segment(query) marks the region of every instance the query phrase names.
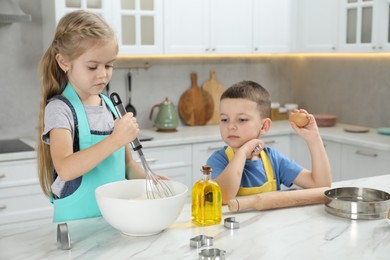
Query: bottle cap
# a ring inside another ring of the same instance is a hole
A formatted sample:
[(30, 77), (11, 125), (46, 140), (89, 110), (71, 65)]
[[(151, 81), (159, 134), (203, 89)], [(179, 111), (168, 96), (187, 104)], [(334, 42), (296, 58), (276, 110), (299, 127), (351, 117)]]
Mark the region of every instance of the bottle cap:
[(210, 173), (212, 172), (212, 170), (211, 166), (207, 165), (203, 165), (205, 166), (202, 166), (202, 170), (200, 171)]

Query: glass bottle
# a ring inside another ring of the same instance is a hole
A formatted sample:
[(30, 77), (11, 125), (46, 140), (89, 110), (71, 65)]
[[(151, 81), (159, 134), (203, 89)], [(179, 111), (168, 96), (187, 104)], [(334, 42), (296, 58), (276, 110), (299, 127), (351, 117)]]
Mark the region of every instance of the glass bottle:
[(220, 223), (222, 218), (222, 197), (221, 190), (219, 186), (216, 182), (211, 179), (211, 174), (212, 170), (210, 166), (204, 165), (201, 170), (203, 173), (203, 179), (202, 179), (195, 183), (192, 189), (192, 219), (193, 223), (203, 226), (212, 225)]

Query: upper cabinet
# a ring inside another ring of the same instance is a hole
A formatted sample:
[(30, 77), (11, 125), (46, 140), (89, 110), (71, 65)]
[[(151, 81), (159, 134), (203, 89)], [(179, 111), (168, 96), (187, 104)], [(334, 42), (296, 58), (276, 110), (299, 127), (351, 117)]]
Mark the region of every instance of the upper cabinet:
[(310, 52), (382, 52), (390, 50), (389, 16), (390, 8), (390, 0), (216, 0), (58, 0), (42, 0), (43, 30), (45, 48), (49, 45), (54, 34), (55, 26), (61, 17), (68, 12), (79, 9), (89, 10), (104, 17), (118, 35), (119, 55), (180, 54), (232, 54)]
[(253, 14), (252, 12), (253, 19), (253, 53), (287, 53), (291, 51), (292, 43), (292, 35), (293, 35), (295, 26), (292, 1), (290, 0), (253, 0)]
[(55, 32), (55, 28), (60, 19), (67, 13), (77, 10), (81, 9), (89, 11), (100, 15), (107, 21), (111, 24), (111, 1), (109, 0), (48, 0), (41, 0), (42, 10), (43, 39), (44, 49), (47, 49), (54, 37)]
[(351, 52), (381, 52), (390, 50), (389, 18), (390, 4), (390, 0), (344, 0), (340, 10), (340, 18), (342, 22), (340, 24), (340, 51)]
[(296, 17), (297, 21), (296, 32), (296, 45), (295, 50), (298, 52), (334, 52), (338, 51), (339, 18), (340, 0), (301, 0), (296, 2)]
[(252, 0), (164, 0), (164, 45), (165, 53), (170, 54), (210, 54), (233, 53), (251, 53), (252, 45)]
[(158, 0), (116, 0), (112, 2), (112, 25), (117, 34), (120, 54), (162, 54), (163, 50), (162, 33), (163, 29), (162, 16), (162, 1)]
[(292, 0), (164, 0), (164, 45), (165, 53), (170, 54), (236, 54), (289, 52), (291, 48), (291, 37), (294, 25), (291, 4)]
[(163, 26), (162, 21), (162, 0), (117, 0), (113, 1), (109, 0), (42, 0), (43, 32), (45, 50), (48, 47), (54, 35), (56, 25), (64, 14), (80, 9), (87, 10), (102, 16), (117, 34), (120, 54), (163, 54), (162, 30)]

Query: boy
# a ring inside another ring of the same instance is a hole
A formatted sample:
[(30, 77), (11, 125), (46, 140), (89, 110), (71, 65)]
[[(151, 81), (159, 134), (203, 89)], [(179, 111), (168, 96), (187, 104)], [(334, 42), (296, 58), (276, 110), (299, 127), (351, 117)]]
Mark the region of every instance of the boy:
[(331, 170), (328, 158), (314, 116), (301, 109), (299, 112), (304, 112), (309, 120), (308, 124), (302, 128), (291, 122), (291, 126), (299, 136), (303, 137), (309, 148), (312, 161), (312, 170), (305, 169), (273, 148), (264, 147), (264, 143), (260, 138), (268, 132), (272, 122), (269, 117), (270, 111), (270, 96), (267, 90), (255, 82), (249, 81), (243, 81), (233, 85), (222, 94), (220, 101), (220, 131), (222, 139), (228, 146), (212, 154), (206, 163), (213, 168), (212, 178), (220, 185), (222, 192), (222, 202), (226, 204), (231, 199), (238, 195), (246, 195), (279, 190), (282, 183), (289, 188), (293, 183), (303, 188), (329, 187), (332, 181)]

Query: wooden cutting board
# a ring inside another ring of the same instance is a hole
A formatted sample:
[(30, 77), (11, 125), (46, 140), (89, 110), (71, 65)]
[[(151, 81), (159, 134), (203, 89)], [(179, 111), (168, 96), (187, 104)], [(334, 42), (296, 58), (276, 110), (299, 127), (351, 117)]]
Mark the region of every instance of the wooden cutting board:
[(187, 124), (191, 126), (204, 125), (209, 121), (212, 115), (214, 107), (213, 99), (209, 93), (205, 91), (197, 85), (197, 73), (191, 73), (191, 88), (182, 94), (179, 100), (178, 106), (178, 110), (180, 118)]
[(220, 115), (219, 106), (220, 98), (225, 89), (223, 85), (216, 79), (216, 74), (214, 69), (210, 69), (210, 80), (204, 82), (202, 88), (210, 94), (212, 98), (214, 105), (214, 109), (211, 117), (207, 124), (218, 124)]

